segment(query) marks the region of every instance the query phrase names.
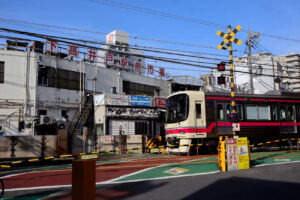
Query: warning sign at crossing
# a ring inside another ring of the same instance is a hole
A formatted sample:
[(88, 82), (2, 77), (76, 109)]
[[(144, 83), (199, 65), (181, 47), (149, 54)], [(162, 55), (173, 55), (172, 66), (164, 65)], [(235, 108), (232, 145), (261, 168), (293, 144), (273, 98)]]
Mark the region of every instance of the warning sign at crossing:
[(227, 161), (228, 171), (238, 170), (239, 168), (238, 156), (237, 151), (237, 139), (233, 138), (235, 139), (226, 139), (226, 145), (227, 157)]
[(248, 142), (247, 137), (239, 137), (241, 138), (237, 138), (238, 157), (239, 161), (239, 169), (248, 169), (250, 166), (248, 146)]

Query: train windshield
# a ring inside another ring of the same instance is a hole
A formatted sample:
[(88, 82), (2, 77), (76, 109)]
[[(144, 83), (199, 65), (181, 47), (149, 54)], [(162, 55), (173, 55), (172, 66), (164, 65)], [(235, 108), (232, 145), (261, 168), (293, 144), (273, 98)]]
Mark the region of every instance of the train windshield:
[(168, 98), (166, 103), (167, 105), (167, 123), (175, 123), (183, 121), (187, 119), (188, 118), (189, 108), (189, 98), (187, 94), (181, 94), (173, 96), (169, 98)]

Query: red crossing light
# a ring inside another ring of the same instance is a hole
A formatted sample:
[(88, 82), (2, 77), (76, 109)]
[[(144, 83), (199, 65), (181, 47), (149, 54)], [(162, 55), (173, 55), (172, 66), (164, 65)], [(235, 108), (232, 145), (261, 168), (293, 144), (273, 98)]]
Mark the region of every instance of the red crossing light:
[(220, 71), (225, 71), (225, 66), (227, 65), (223, 62), (222, 62), (218, 64), (217, 65), (217, 70)]

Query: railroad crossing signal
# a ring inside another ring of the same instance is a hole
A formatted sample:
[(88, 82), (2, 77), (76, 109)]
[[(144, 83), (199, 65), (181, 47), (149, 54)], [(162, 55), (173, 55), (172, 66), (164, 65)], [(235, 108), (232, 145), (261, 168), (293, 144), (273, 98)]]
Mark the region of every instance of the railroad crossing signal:
[(233, 37), (241, 28), (241, 27), (239, 24), (233, 31), (227, 34), (221, 31), (217, 31), (217, 33), (216, 34), (224, 38), (224, 40), (218, 45), (218, 49), (226, 49), (227, 45), (228, 41), (233, 42), (237, 44), (240, 45), (242, 44), (242, 41), (234, 37)]
[[(229, 64), (230, 74), (231, 98), (231, 116), (236, 116), (236, 112), (235, 95), (234, 74), (233, 71), (233, 60), (232, 51), (233, 53), (232, 46), (232, 42), (237, 43), (235, 44), (241, 45), (242, 43), (242, 41), (234, 37), (234, 36), (241, 28), (241, 26), (239, 25), (232, 31), (231, 32), (231, 27), (229, 24), (228, 28), (228, 32), (227, 34), (223, 32), (219, 31), (218, 30), (216, 34), (224, 38), (224, 40), (218, 45), (218, 49), (227, 49), (228, 46), (229, 48)], [(222, 74), (221, 77), (218, 77), (218, 83), (220, 80), (220, 85), (223, 80), (225, 83), (224, 78)], [(222, 68), (221, 63), (217, 65), (218, 70)], [(233, 135), (235, 135), (235, 129), (233, 129)]]

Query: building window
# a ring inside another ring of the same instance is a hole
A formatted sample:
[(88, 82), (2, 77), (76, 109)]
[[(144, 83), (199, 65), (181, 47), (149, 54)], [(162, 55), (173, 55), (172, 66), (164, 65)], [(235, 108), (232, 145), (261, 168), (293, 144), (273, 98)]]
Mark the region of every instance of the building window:
[[(38, 75), (38, 85), (43, 86), (59, 88), (64, 89), (75, 90), (79, 90), (80, 88), (80, 73), (78, 72), (62, 69), (54, 69), (56, 68), (41, 65), (39, 66)], [(85, 74), (82, 74), (82, 78), (81, 83), (83, 88), (83, 83), (85, 78)]]
[(3, 84), (4, 82), (4, 62), (2, 61), (0, 61), (0, 84)]
[(135, 83), (127, 81), (123, 81), (123, 92), (128, 95), (139, 95), (154, 96), (155, 87), (153, 86), (143, 84)]
[(61, 117), (65, 119), (67, 122), (68, 120), (67, 110), (61, 110)]
[(38, 85), (44, 86), (48, 86), (48, 68), (46, 66), (40, 65), (39, 64), (38, 73)]
[(38, 116), (45, 115), (47, 115), (47, 110), (38, 110)]

